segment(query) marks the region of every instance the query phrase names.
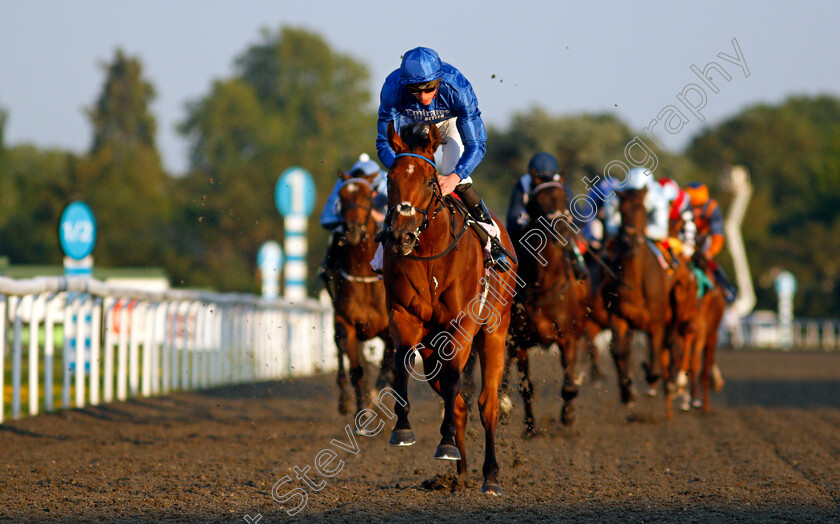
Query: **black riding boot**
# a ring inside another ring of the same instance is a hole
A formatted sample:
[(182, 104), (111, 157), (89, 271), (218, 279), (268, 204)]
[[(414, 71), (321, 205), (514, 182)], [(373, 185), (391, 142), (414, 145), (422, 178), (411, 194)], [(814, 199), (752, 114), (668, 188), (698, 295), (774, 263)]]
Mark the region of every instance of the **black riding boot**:
[[(461, 199), (465, 205), (472, 219), (478, 222), (495, 226), (488, 208), (472, 186), (472, 184), (463, 184), (456, 187), (455, 192)], [(489, 235), (491, 246), (489, 259), (485, 260), (485, 266), (494, 269), (499, 272), (505, 272), (510, 270), (511, 266), (507, 256), (502, 250), (499, 240), (495, 237)]]
[(324, 283), (326, 289), (331, 298), (335, 299), (335, 279), (337, 264), (339, 257), (341, 232), (334, 229), (331, 233), (327, 251), (323, 260), (318, 275)]
[(727, 303), (733, 303), (736, 297), (737, 291), (733, 284), (729, 280), (722, 268), (718, 266), (714, 268), (713, 273), (716, 281), (720, 285)]

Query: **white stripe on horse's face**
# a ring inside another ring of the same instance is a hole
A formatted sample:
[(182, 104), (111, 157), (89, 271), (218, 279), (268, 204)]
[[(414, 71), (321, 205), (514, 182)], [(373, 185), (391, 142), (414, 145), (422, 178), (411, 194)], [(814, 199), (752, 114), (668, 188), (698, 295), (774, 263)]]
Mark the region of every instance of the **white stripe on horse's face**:
[(351, 182), (346, 188), (349, 193), (351, 193), (351, 194), (356, 192), (358, 188), (356, 184), (352, 183)]
[(407, 172), (409, 175), (413, 173), (414, 171), (414, 164), (409, 164), (408, 169), (407, 167)]
[(413, 216), (416, 214), (416, 210), (412, 204), (408, 201), (404, 201), (398, 207), (398, 211), (400, 215), (405, 216)]

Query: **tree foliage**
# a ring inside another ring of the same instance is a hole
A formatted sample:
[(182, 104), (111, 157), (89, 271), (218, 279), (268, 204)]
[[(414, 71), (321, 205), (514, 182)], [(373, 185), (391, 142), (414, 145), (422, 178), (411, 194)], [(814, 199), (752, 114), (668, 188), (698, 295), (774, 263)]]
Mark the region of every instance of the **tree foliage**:
[(125, 55), (121, 50), (117, 50), (112, 61), (103, 65), (106, 80), (93, 108), (88, 113), (93, 129), (92, 145), (89, 155), (71, 159), (68, 168), (67, 200), (83, 200), (91, 207), (97, 222), (98, 237), (94, 256), (97, 264), (109, 266), (143, 266), (160, 264), (164, 254), (170, 213), (169, 187), (171, 183), (162, 168), (154, 137), (156, 123), (148, 108), (154, 97), (154, 88), (143, 77), (141, 60)]
[[(188, 258), (194, 262), (182, 264), (176, 271), (178, 276), (190, 282), (226, 289), (256, 290), (255, 261), (257, 250), (265, 240), (281, 238), (282, 221), (275, 207), (273, 193), (278, 176), (289, 167), (299, 165), (312, 172), (318, 187), (318, 205), (322, 205), (333, 184), (337, 169), (346, 169), (362, 150), (373, 152), (375, 140), (375, 116), (370, 106), (369, 74), (365, 66), (351, 57), (333, 51), (320, 36), (305, 30), (285, 27), (277, 32), (263, 31), (260, 41), (247, 48), (235, 61), (235, 77), (214, 82), (209, 95), (187, 105), (188, 116), (179, 128), (191, 143), (192, 170), (179, 184), (179, 207), (182, 211), (180, 233), (187, 240), (180, 245), (184, 250), (179, 258)], [(323, 255), (326, 238), (314, 217), (310, 222), (310, 272), (314, 271)]]
[(782, 269), (792, 270), (801, 284), (796, 306), (798, 314), (817, 316), (836, 315), (840, 310), (840, 269), (836, 260), (840, 250), (840, 123), (840, 101), (833, 96), (793, 97), (776, 106), (762, 104), (751, 107), (695, 138), (687, 153), (707, 173), (717, 173), (723, 165), (743, 164), (750, 170), (755, 195), (748, 210), (744, 226), (745, 245), (757, 278), (760, 307), (774, 308), (776, 298), (772, 286), (775, 275)]

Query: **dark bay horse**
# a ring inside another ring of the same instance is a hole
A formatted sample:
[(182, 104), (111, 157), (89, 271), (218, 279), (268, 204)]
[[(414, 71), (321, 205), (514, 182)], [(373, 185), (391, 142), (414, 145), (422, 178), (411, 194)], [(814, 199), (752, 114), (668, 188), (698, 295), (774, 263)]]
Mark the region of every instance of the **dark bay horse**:
[(357, 414), (366, 406), (368, 393), (365, 383), (365, 368), (360, 343), (379, 337), (383, 342), (385, 349), (378, 379), (376, 385), (377, 391), (388, 384), (393, 373), (393, 360), (394, 348), (389, 330), (384, 285), (369, 265), (377, 247), (374, 240), (377, 230), (377, 224), (372, 214), (374, 191), (372, 184), (373, 175), (353, 178), (346, 174), (339, 174), (343, 181), (339, 191), (341, 215), (344, 230), (342, 240), (333, 299), (335, 340), (338, 350), (339, 413), (349, 415), (350, 409), (343, 355), (347, 356), (350, 366), (350, 379), (355, 392)]
[[(438, 129), (434, 124), (422, 123), (404, 127), (399, 136), (390, 124), (387, 139), (397, 155), (388, 175), (388, 211), (385, 223), (391, 228), (384, 245), (383, 270), (391, 334), (396, 346), (396, 391), (399, 397), (395, 405), (397, 420), (390, 439), (391, 446), (409, 446), (416, 441), (409, 421), (408, 376), (425, 381), (444, 399), (444, 415), (440, 430), (442, 437), (435, 453), (436, 459), (457, 460), (457, 474), (467, 473), (465, 438), (467, 411), (461, 392), (461, 374), (471, 350), (477, 351), (482, 373), (482, 386), (478, 401), (480, 417), (485, 430), (485, 453), (482, 493), (504, 494), (498, 480), (499, 469), (495, 452), (495, 432), (499, 416), (498, 390), (504, 365), (505, 342), (515, 284), (516, 264), (504, 274), (485, 270), (483, 248), (468, 231), (469, 227), (449, 199), (442, 196), (433, 157), (440, 141)], [(514, 247), (498, 219), (494, 216), (504, 246), (512, 252)], [(424, 372), (420, 374), (413, 367), (415, 349), (422, 355)]]
[[(663, 372), (670, 364), (669, 353), (662, 352), (667, 328), (671, 320), (670, 294), (671, 278), (648, 246), (645, 231), (647, 216), (644, 203), (647, 192), (645, 188), (640, 190), (626, 190), (617, 192), (622, 222), (614, 265), (615, 272), (619, 278), (606, 281), (603, 297), (609, 314), (612, 336), (611, 349), (618, 373), (622, 402), (628, 404), (634, 401), (635, 396), (629, 364), (631, 351), (629, 329), (640, 330), (648, 334), (650, 346), (649, 357), (645, 367), (647, 383), (652, 385), (656, 384)], [(672, 390), (667, 384), (669, 375), (666, 379), (666, 405), (670, 406)]]
[(561, 418), (564, 425), (571, 425), (575, 419), (574, 397), (579, 393), (575, 373), (577, 359), (577, 343), (584, 329), (591, 292), (590, 279), (578, 280), (575, 276), (569, 257), (574, 255), (567, 246), (569, 242), (577, 242), (567, 204), (567, 197), (562, 181), (536, 180), (536, 184), (529, 198), (527, 206), (530, 221), (523, 234), (523, 241), (516, 246), (519, 263), (518, 274), (525, 286), (516, 296), (507, 346), (509, 357), (515, 358), (521, 376), (519, 390), (524, 402), (526, 434), (535, 435), (535, 422), (532, 407), (533, 386), (529, 374), (528, 348), (538, 345), (546, 347), (555, 342), (559, 349), (564, 375), (561, 391), (563, 402)]

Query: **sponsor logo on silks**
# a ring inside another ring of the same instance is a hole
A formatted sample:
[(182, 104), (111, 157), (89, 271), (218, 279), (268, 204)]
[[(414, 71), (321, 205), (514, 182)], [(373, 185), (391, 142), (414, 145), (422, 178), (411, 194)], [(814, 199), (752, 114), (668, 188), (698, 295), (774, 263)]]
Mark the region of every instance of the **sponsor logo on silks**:
[(452, 117), (452, 113), (449, 109), (427, 110), (418, 110), (407, 108), (405, 110), (406, 115), (416, 121), (435, 121), (448, 119)]

